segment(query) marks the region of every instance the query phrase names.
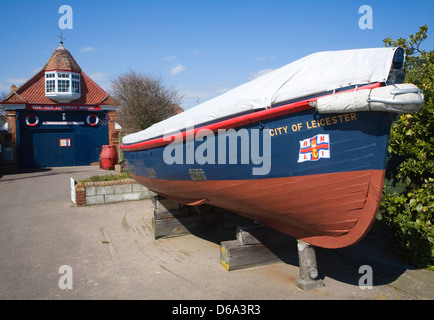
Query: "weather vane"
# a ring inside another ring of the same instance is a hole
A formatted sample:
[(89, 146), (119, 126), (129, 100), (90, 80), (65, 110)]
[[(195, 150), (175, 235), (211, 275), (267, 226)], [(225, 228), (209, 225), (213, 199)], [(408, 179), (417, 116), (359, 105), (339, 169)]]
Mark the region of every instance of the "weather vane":
[(62, 33), (60, 33), (59, 37), (61, 46), (63, 46), (63, 42), (68, 39), (62, 35), (64, 34)]

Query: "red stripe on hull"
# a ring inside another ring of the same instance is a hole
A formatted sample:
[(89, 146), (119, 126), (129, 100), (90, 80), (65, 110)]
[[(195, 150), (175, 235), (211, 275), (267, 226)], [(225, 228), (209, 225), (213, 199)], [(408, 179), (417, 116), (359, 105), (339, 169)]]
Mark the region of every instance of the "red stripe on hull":
[[(198, 133), (205, 129), (216, 132), (220, 129), (227, 129), (240, 127), (261, 121), (310, 109), (313, 108), (308, 104), (311, 102), (317, 101), (318, 98), (313, 98), (311, 99), (307, 99), (302, 101), (294, 102), (264, 110), (258, 111), (245, 115), (238, 116), (196, 128), (187, 132), (186, 131), (179, 133), (136, 143), (129, 145), (121, 144), (120, 148), (125, 152), (132, 151), (144, 150), (158, 147), (170, 144), (172, 141), (181, 139), (184, 140), (188, 137), (196, 137)], [(355, 89), (359, 91), (360, 90), (373, 89), (381, 86), (381, 83), (372, 83)], [(352, 91), (354, 91), (354, 89), (342, 90), (337, 94)]]
[(230, 181), (175, 181), (151, 179), (135, 176), (134, 178), (155, 192), (180, 203), (193, 205), (205, 203), (220, 207), (254, 220), (313, 245), (326, 248), (337, 248), (344, 247), (354, 244), (364, 236), (369, 229), (376, 216), (381, 199), (384, 180), (384, 170), (358, 171), (283, 178)]

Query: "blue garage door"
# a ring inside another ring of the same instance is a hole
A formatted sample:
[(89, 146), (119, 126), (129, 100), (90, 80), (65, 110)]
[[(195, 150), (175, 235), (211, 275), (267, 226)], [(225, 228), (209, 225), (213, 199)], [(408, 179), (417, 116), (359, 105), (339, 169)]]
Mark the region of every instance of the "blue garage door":
[(38, 167), (70, 166), (74, 166), (76, 164), (75, 159), (75, 153), (73, 149), (74, 141), (74, 137), (73, 130), (57, 130), (53, 131), (42, 130), (33, 132), (34, 163)]
[[(66, 115), (67, 120), (62, 120), (62, 112), (40, 112), (38, 113), (20, 112), (18, 119), (18, 158), (19, 168), (26, 168), (72, 166), (88, 165), (99, 160), (102, 145), (108, 144), (108, 125), (106, 120), (107, 116), (104, 112), (92, 113), (97, 115), (99, 120), (97, 125), (90, 125), (86, 122), (89, 112), (71, 112)], [(38, 124), (34, 125), (29, 125), (29, 119), (31, 124), (35, 124), (35, 116), (37, 116)]]

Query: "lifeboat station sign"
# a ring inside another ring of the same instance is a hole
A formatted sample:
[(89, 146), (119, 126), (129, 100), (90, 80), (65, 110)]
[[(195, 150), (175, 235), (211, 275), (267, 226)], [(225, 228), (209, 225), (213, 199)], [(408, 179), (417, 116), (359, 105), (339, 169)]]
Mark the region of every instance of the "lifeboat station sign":
[(102, 111), (101, 107), (97, 105), (60, 105), (40, 104), (28, 104), (25, 109), (26, 110), (41, 111)]

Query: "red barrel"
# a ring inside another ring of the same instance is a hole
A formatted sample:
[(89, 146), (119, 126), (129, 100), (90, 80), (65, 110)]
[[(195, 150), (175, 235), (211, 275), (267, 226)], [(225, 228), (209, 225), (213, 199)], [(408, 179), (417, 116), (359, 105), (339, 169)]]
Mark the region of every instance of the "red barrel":
[(117, 164), (118, 158), (117, 153), (117, 149), (115, 145), (103, 145), (102, 147), (100, 156), (101, 160), (101, 168), (104, 169), (114, 169), (116, 164)]

